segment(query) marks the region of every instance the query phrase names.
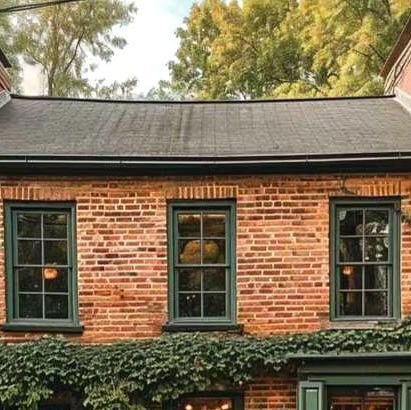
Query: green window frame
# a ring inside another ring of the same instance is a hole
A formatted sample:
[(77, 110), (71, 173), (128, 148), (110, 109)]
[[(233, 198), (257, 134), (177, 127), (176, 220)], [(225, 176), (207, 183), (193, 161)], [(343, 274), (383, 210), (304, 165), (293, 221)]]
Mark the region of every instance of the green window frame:
[[(236, 259), (235, 252), (236, 248), (235, 231), (236, 218), (235, 203), (230, 201), (204, 201), (175, 202), (169, 205), (169, 285), (169, 325), (194, 325), (202, 326), (236, 325)], [(207, 314), (208, 306), (219, 306), (224, 298), (225, 306), (224, 314), (215, 315)], [(216, 236), (209, 235), (213, 228), (212, 221), (214, 217), (214, 226), (215, 228), (217, 219), (224, 220), (224, 232), (218, 230)], [(194, 218), (197, 227), (190, 234), (184, 226), (184, 219)], [(189, 302), (196, 307), (191, 309), (196, 313), (191, 315), (187, 314), (189, 308), (182, 308), (186, 302), (184, 298), (192, 298), (196, 302)], [(193, 283), (197, 283), (196, 287), (188, 287), (183, 283)], [(218, 256), (217, 260), (213, 260), (213, 253)], [(212, 284), (213, 277), (212, 273), (217, 280)], [(221, 279), (224, 271), (225, 282)], [(187, 276), (195, 279), (186, 280)], [(214, 298), (215, 304), (210, 303)], [(199, 250), (195, 251), (197, 245)]]
[(75, 205), (71, 203), (9, 203), (5, 204), (6, 227), (7, 301), (7, 322), (2, 330), (23, 331), (54, 331), (81, 332), (82, 328), (79, 324), (77, 286)]
[(400, 284), (400, 199), (348, 199), (346, 200), (332, 200), (331, 208), (331, 320), (391, 320), (399, 318), (401, 313)]

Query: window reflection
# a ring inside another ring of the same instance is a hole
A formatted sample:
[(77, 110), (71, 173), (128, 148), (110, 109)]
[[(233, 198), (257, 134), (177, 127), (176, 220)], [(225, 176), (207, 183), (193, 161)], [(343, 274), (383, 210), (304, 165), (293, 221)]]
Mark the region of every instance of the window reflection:
[(183, 399), (179, 401), (177, 409), (180, 410), (234, 410), (234, 408), (232, 400), (228, 398), (190, 398), (188, 399)]

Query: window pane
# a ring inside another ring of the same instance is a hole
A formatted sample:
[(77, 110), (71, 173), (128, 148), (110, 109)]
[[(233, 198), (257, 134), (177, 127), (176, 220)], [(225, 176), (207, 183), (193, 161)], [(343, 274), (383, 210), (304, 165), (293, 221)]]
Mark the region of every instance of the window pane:
[(370, 266), (370, 265), (365, 267), (365, 289), (384, 289), (388, 288), (388, 268), (385, 266), (380, 266), (376, 265)]
[(201, 257), (200, 240), (179, 240), (179, 263), (184, 264), (201, 264)]
[(201, 218), (200, 214), (181, 214), (181, 212), (178, 216), (178, 235), (181, 237), (200, 237), (201, 233)]
[(201, 317), (201, 293), (192, 293), (188, 294), (182, 293), (179, 296), (179, 317)]
[(45, 292), (68, 292), (68, 270), (63, 268), (64, 269), (58, 268), (44, 268), (43, 272), (44, 278), (45, 288)]
[(204, 277), (203, 281), (204, 287), (204, 291), (226, 291), (226, 271), (224, 268), (220, 269), (216, 269), (204, 269)]
[(179, 275), (179, 291), (201, 291), (201, 270), (197, 269), (182, 269), (178, 271)]
[(366, 210), (365, 217), (366, 224), (365, 227), (365, 235), (378, 234), (389, 234), (389, 214), (388, 210)]
[(340, 292), (340, 311), (341, 315), (348, 316), (357, 316), (362, 315), (362, 292)]
[(41, 246), (41, 241), (25, 240), (19, 240), (17, 245), (18, 247), (18, 263), (22, 265), (39, 265), (42, 263)]
[(65, 265), (68, 263), (67, 254), (67, 241), (50, 241), (44, 240), (44, 262), (47, 266), (47, 264), (54, 264)]
[(49, 214), (44, 214), (43, 220), (44, 226), (44, 238), (54, 238), (63, 239), (67, 238), (67, 214), (55, 214), (51, 213)]
[(388, 300), (386, 292), (365, 292), (365, 315), (372, 316), (388, 316), (388, 306), (387, 302)]
[(234, 408), (232, 400), (228, 398), (189, 398), (187, 399), (182, 399), (178, 401), (177, 409), (180, 410), (233, 410)]
[(347, 265), (339, 268), (340, 280), (340, 288), (349, 290), (352, 289), (362, 289), (362, 266), (355, 266)]
[(363, 231), (363, 210), (349, 210), (341, 209), (338, 213), (339, 222), (340, 226), (340, 235), (362, 235)]
[(389, 237), (379, 237), (377, 238), (366, 238), (365, 241), (366, 246), (365, 251), (365, 261), (388, 261), (388, 255)]
[(340, 239), (339, 253), (340, 261), (343, 262), (362, 262), (362, 244), (363, 240), (358, 238), (346, 238), (344, 239)]
[(24, 294), (19, 294), (19, 318), (43, 318), (42, 309), (42, 295)]
[(225, 214), (205, 214), (203, 217), (203, 237), (220, 237), (224, 238), (226, 231), (226, 218)]
[(42, 292), (42, 272), (41, 268), (22, 268), (15, 270), (18, 280), (19, 291), (26, 292)]
[(41, 215), (38, 213), (17, 213), (17, 233), (18, 237), (29, 238), (41, 238)]
[(53, 319), (68, 319), (69, 315), (68, 314), (68, 296), (60, 295), (45, 295), (45, 314), (46, 318)]
[(222, 317), (226, 316), (226, 293), (209, 294), (207, 292), (204, 296), (204, 317)]
[(203, 263), (208, 264), (225, 264), (225, 240), (204, 240), (203, 243)]

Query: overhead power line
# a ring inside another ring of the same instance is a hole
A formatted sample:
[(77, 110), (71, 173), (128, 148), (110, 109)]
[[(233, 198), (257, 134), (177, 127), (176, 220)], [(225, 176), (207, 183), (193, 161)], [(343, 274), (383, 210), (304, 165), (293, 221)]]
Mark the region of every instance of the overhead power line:
[(0, 13), (12, 13), (37, 9), (47, 7), (70, 3), (79, 2), (85, 0), (51, 0), (51, 1), (35, 3), (25, 4), (13, 6), (8, 7), (0, 9)]

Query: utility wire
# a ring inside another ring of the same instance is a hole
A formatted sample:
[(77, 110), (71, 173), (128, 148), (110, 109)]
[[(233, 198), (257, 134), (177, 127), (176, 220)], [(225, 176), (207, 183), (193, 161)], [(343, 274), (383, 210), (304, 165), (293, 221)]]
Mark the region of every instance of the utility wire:
[(54, 0), (50, 1), (37, 3), (25, 4), (13, 6), (8, 7), (0, 9), (0, 14), (2, 13), (6, 14), (7, 13), (13, 13), (17, 12), (30, 10), (53, 6), (70, 3), (83, 1), (85, 0)]

